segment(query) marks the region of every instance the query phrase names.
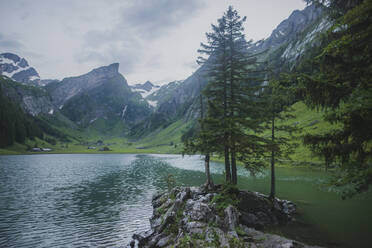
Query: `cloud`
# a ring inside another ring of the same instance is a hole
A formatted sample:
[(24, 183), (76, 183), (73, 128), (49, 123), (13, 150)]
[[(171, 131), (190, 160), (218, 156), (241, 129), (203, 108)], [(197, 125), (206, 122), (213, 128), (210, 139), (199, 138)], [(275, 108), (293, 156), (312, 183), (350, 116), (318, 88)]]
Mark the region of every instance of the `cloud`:
[(197, 0), (187, 0), (189, 1), (181, 0), (140, 0), (128, 8), (124, 9), (123, 14), (123, 18), (121, 24), (123, 28), (133, 28), (137, 29), (142, 37), (148, 39), (154, 38), (163, 34), (163, 32), (170, 28), (178, 25), (184, 21), (192, 17), (195, 12), (205, 6), (203, 1)]
[(152, 42), (162, 37), (174, 28), (193, 17), (193, 14), (204, 5), (201, 0), (191, 0), (187, 1), (181, 0), (142, 0), (134, 2), (128, 6), (124, 6), (120, 9), (118, 22), (113, 26), (107, 29), (91, 30), (84, 34), (84, 47), (74, 55), (79, 63), (105, 63), (120, 62), (120, 71), (125, 74), (129, 74), (140, 67), (150, 66), (158, 67), (161, 63), (161, 54), (152, 55), (147, 59)]
[(12, 52), (26, 58), (30, 65), (34, 67), (43, 78), (59, 78), (81, 75), (95, 68), (116, 62), (120, 63), (119, 71), (127, 78), (129, 83), (143, 82), (149, 80), (153, 82), (164, 83), (168, 81), (187, 78), (196, 68), (195, 60), (198, 55), (197, 50), (205, 38), (205, 32), (210, 31), (210, 24), (215, 22), (231, 3), (242, 16), (247, 15), (246, 32), (248, 38), (258, 38), (267, 37), (279, 22), (288, 17), (293, 8), (301, 8), (306, 4), (301, 0), (269, 0), (265, 1), (257, 0), (139, 0), (132, 1), (114, 0), (91, 0), (87, 1), (65, 0), (52, 1), (48, 0), (31, 1), (27, 0), (0, 0), (0, 14), (1, 18), (0, 27), (0, 51), (5, 52)]
[(4, 36), (4, 35), (0, 33), (0, 49), (7, 51), (11, 50), (15, 50), (20, 49), (24, 47), (22, 43), (14, 39), (8, 38)]

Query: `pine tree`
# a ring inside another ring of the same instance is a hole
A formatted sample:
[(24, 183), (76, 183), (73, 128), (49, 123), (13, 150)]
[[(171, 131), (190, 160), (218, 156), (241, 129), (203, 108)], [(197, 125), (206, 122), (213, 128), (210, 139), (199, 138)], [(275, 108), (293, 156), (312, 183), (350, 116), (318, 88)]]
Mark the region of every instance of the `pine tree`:
[[(231, 182), (231, 175), (229, 155), (229, 149), (228, 116), (228, 103), (227, 96), (228, 98), (227, 67), (227, 51), (225, 34), (226, 36), (226, 20), (225, 16), (217, 20), (218, 24), (216, 25), (212, 24), (212, 32), (206, 34), (207, 40), (207, 44), (201, 43), (202, 48), (197, 51), (202, 54), (206, 54), (209, 58), (198, 57), (198, 63), (203, 64), (206, 68), (208, 81), (214, 84), (208, 84), (205, 90), (205, 94), (208, 100), (208, 109), (209, 113), (207, 119), (202, 121), (211, 126), (216, 127), (214, 133), (210, 133), (210, 137), (215, 137), (217, 144), (223, 144), (223, 152), (225, 160), (225, 177), (226, 182)], [(219, 149), (215, 152), (221, 152)]]
[(225, 160), (226, 182), (230, 183), (237, 184), (237, 174), (236, 161), (239, 160), (245, 163), (246, 167), (253, 172), (263, 165), (262, 158), (264, 151), (265, 140), (256, 133), (262, 129), (260, 120), (262, 119), (262, 101), (258, 91), (260, 93), (262, 80), (256, 70), (257, 63), (256, 56), (248, 53), (248, 48), (252, 43), (245, 41), (243, 24), (247, 18), (241, 18), (236, 11), (230, 6), (222, 18), (218, 19), (218, 25), (212, 25), (212, 32), (207, 34), (208, 43), (200, 45), (204, 48), (198, 51), (209, 56), (207, 59), (203, 58), (199, 59), (207, 68), (207, 77), (209, 82), (204, 92), (208, 102), (209, 116), (203, 121), (209, 124), (213, 131), (211, 135), (223, 145), (222, 149), (215, 151), (224, 155)]
[(289, 155), (293, 150), (294, 146), (297, 145), (293, 141), (293, 134), (301, 130), (295, 126), (297, 125), (282, 123), (295, 117), (292, 113), (291, 105), (294, 101), (295, 91), (292, 80), (284, 75), (282, 75), (280, 79), (270, 81), (269, 84), (264, 93), (266, 97), (267, 107), (267, 123), (271, 133), (271, 139), (267, 148), (270, 153), (271, 175), (271, 181), (270, 198), (275, 199), (276, 192), (275, 173), (275, 163), (283, 159), (289, 160)]
[(202, 93), (199, 97), (200, 99), (200, 111), (199, 128), (197, 134), (184, 139), (184, 147), (183, 152), (189, 154), (194, 154), (198, 152), (204, 155), (204, 160), (206, 177), (206, 181), (205, 185), (207, 189), (213, 189), (214, 187), (213, 181), (211, 177), (210, 170), (210, 153), (215, 150), (213, 143), (214, 144), (213, 140), (210, 139), (211, 135), (208, 135), (208, 124), (204, 122), (204, 107)]
[[(304, 140), (312, 149), (325, 157), (326, 164), (335, 163), (341, 171), (334, 180), (334, 184), (340, 186), (348, 184), (353, 185), (354, 191), (345, 191), (347, 197), (358, 192), (366, 191), (372, 182), (372, 134), (371, 130), (372, 122), (372, 72), (371, 68), (372, 62), (372, 0), (366, 0), (361, 4), (357, 5), (340, 18), (335, 20), (333, 27), (327, 32), (322, 41), (324, 46), (319, 55), (311, 61), (316, 69), (312, 74), (303, 74), (301, 78), (301, 85), (305, 102), (309, 106), (315, 108), (321, 108), (325, 110), (325, 119), (332, 124), (336, 124), (337, 128), (319, 135), (307, 135)], [(334, 4), (338, 1), (329, 1)]]

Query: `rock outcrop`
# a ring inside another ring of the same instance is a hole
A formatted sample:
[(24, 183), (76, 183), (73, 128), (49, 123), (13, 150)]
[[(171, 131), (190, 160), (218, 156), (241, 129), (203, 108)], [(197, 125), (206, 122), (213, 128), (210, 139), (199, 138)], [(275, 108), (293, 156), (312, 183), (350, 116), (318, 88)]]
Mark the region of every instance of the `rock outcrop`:
[[(55, 105), (60, 107), (64, 105), (68, 100), (81, 93), (97, 87), (114, 78), (119, 76), (119, 71), (118, 73), (119, 63), (114, 63), (107, 66), (103, 66), (93, 70), (90, 72), (80, 76), (64, 78), (61, 82), (57, 82), (47, 88), (51, 95)], [(123, 77), (123, 87), (129, 88), (125, 79)]]
[(169, 193), (158, 194), (153, 197), (152, 204), (154, 209), (152, 218), (150, 219), (151, 229), (143, 233), (133, 235), (133, 239), (128, 247), (278, 247), (311, 247), (299, 242), (276, 235), (265, 233), (259, 230), (268, 225), (282, 225), (292, 221), (296, 208), (294, 204), (288, 201), (277, 199), (273, 201), (269, 200), (267, 196), (254, 192), (236, 190), (232, 193), (232, 198), (225, 198), (224, 194), (220, 187), (214, 192), (208, 191), (202, 187), (180, 187), (174, 189)]
[(38, 73), (34, 68), (29, 66), (28, 62), (24, 59), (15, 54), (11, 53), (2, 53), (0, 56), (0, 74), (8, 77), (12, 79), (17, 82), (25, 84), (34, 85), (40, 85), (40, 77)]
[(95, 69), (90, 72), (80, 76), (65, 78), (61, 81), (51, 82), (45, 87), (49, 93), (55, 106), (68, 118), (77, 124), (83, 127), (89, 126), (98, 120), (105, 122), (104, 127), (112, 127), (118, 124), (128, 126), (135, 124), (143, 120), (150, 114), (151, 110), (147, 103), (137, 94), (132, 92), (125, 78), (118, 72), (119, 64), (114, 62), (113, 64)]
[(289, 41), (296, 39), (296, 35), (302, 32), (312, 24), (317, 21), (320, 17), (322, 13), (322, 9), (315, 6), (316, 5), (311, 5), (302, 10), (297, 10), (293, 11), (289, 17), (281, 22), (272, 32), (270, 36), (266, 39), (256, 42), (252, 48), (253, 51), (258, 52), (265, 50), (274, 50)]
[(36, 116), (40, 114), (53, 114), (56, 110), (47, 92), (42, 88), (26, 85), (13, 81), (2, 76), (0, 76), (0, 86), (2, 94), (10, 99), (21, 107), (25, 113), (27, 113), (33, 116)]

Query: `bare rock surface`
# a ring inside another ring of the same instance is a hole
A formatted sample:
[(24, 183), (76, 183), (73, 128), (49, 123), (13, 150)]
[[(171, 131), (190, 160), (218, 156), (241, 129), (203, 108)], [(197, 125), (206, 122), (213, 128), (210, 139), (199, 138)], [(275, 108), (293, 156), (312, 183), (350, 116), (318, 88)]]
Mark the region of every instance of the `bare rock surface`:
[(178, 187), (169, 192), (154, 195), (152, 201), (154, 209), (152, 218), (150, 219), (151, 229), (143, 233), (133, 235), (133, 239), (127, 247), (232, 247), (291, 248), (303, 248), (314, 247), (277, 235), (265, 233), (259, 229), (272, 225), (282, 225), (293, 221), (293, 215), (296, 210), (295, 204), (289, 201), (277, 199), (271, 200), (265, 195), (255, 192), (236, 190), (232, 192), (232, 199), (239, 199), (229, 204), (229, 200), (221, 187), (217, 186), (215, 190), (209, 191), (203, 187)]

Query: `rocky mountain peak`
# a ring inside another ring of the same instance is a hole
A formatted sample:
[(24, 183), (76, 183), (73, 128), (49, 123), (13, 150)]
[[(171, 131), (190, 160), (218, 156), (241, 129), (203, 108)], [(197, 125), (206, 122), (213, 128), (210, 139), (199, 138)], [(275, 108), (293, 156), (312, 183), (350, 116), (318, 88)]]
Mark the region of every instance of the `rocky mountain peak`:
[(153, 88), (154, 86), (150, 81), (146, 81), (143, 85), (144, 89), (145, 87), (147, 91), (151, 90), (152, 86)]
[(135, 91), (142, 91), (142, 90), (147, 92), (151, 91), (154, 87), (157, 88), (159, 88), (159, 86), (155, 86), (154, 84), (149, 81), (144, 82), (146, 83), (140, 84), (136, 84), (130, 87)]
[(54, 84), (50, 86), (49, 90), (52, 96), (54, 103), (60, 108), (62, 108), (63, 104), (68, 100), (76, 95), (99, 86), (111, 79), (122, 78), (123, 82), (124, 82), (123, 87), (128, 87), (126, 81), (118, 71), (119, 67), (119, 63), (114, 63), (107, 66), (103, 66), (95, 69), (87, 73), (80, 76), (64, 78), (63, 80)]
[(26, 59), (22, 58), (15, 54), (11, 53), (2, 53), (0, 56), (0, 74), (8, 77), (18, 82), (26, 84), (39, 85), (40, 83), (40, 77), (36, 70), (32, 67), (30, 67)]
[(304, 30), (308, 26), (317, 20), (321, 16), (322, 10), (314, 5), (308, 5), (305, 9), (301, 10), (297, 10), (293, 11), (289, 17), (281, 22), (272, 32), (272, 34), (267, 39), (261, 40), (253, 44), (252, 50), (256, 52), (261, 51), (268, 49), (274, 49), (295, 37), (296, 34)]
[[(119, 67), (119, 63), (114, 63), (107, 66), (104, 66), (94, 69), (90, 72), (87, 74), (92, 74), (98, 76), (103, 76), (108, 78), (116, 75), (120, 72), (118, 72)], [(85, 75), (87, 75), (86, 73)]]

